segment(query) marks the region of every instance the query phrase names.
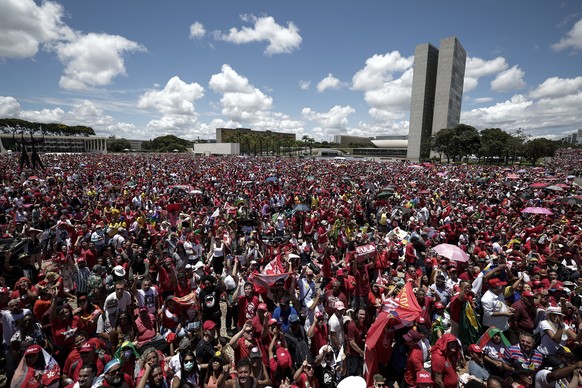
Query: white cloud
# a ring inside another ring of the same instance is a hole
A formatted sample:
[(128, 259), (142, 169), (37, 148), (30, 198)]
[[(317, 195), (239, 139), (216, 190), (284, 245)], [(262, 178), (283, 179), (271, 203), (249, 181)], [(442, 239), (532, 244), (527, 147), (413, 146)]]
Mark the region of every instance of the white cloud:
[(61, 108), (58, 107), (53, 109), (32, 110), (20, 111), (19, 118), (29, 121), (33, 122), (52, 123), (56, 123), (60, 122), (64, 119), (65, 113)]
[(350, 106), (338, 106), (336, 105), (327, 112), (322, 113), (314, 111), (310, 108), (302, 108), (302, 116), (307, 120), (315, 122), (324, 128), (325, 132), (343, 130), (347, 129), (348, 121), (348, 116), (356, 111)]
[(208, 86), (215, 92), (224, 94), (221, 99), (222, 113), (232, 120), (248, 123), (252, 123), (259, 112), (267, 110), (271, 108), (273, 102), (271, 97), (267, 96), (257, 88), (250, 84), (248, 79), (238, 74), (228, 65), (223, 65), (220, 73), (212, 75)]
[(127, 52), (145, 51), (144, 47), (121, 36), (91, 33), (79, 37), (69, 42), (57, 44), (55, 48), (59, 58), (65, 65), (64, 73), (60, 80), (59, 85), (63, 88), (69, 90), (83, 90), (92, 87), (109, 85), (113, 78), (119, 75), (125, 75), (126, 73), (123, 55)]
[(526, 86), (525, 82), (523, 80), (525, 73), (516, 65), (509, 69), (499, 73), (493, 81), (491, 81), (491, 90), (498, 92), (504, 92), (513, 90), (522, 89)]
[(170, 79), (162, 90), (149, 90), (140, 97), (138, 104), (138, 108), (150, 109), (155, 110), (164, 114), (175, 115), (190, 115), (195, 113), (194, 101), (204, 96), (204, 88), (196, 83), (187, 84), (177, 76), (175, 76)]
[(203, 37), (206, 33), (206, 31), (203, 24), (199, 22), (194, 22), (190, 27), (190, 33), (189, 37), (192, 39), (199, 39)]
[(323, 79), (318, 83), (317, 87), (317, 91), (321, 93), (327, 89), (338, 89), (342, 87), (342, 82), (338, 79), (334, 77), (330, 72), (328, 76)]
[(192, 131), (196, 129), (199, 125), (198, 120), (198, 113), (196, 112), (194, 102), (204, 96), (204, 88), (196, 83), (186, 83), (177, 76), (175, 76), (170, 79), (162, 90), (149, 90), (141, 96), (138, 102), (138, 108), (153, 110), (162, 113), (163, 116), (157, 119), (150, 120), (146, 126), (157, 134), (164, 134), (171, 133), (176, 135), (185, 134), (189, 137), (193, 135)]
[(569, 48), (576, 50), (582, 50), (582, 19), (575, 23), (575, 24), (572, 28), (566, 35), (566, 36), (556, 43), (551, 46), (556, 51), (560, 51)]
[(60, 4), (50, 1), (43, 1), (39, 7), (33, 0), (1, 0), (0, 5), (0, 57), (9, 58), (26, 58), (35, 56), (41, 45), (60, 40), (70, 38), (74, 35), (71, 29), (63, 23), (64, 11)]
[(240, 30), (233, 27), (226, 33), (216, 32), (214, 38), (237, 44), (241, 44), (266, 41), (268, 44), (264, 52), (267, 55), (286, 53), (290, 53), (298, 49), (302, 42), (302, 38), (296, 25), (292, 22), (287, 22), (287, 27), (277, 24), (274, 18), (269, 16), (259, 17), (251, 15), (242, 15), (241, 19), (248, 23), (253, 23), (254, 27), (242, 27)]
[(476, 98), (472, 99), (472, 102), (479, 104), (486, 103), (493, 101), (493, 98), (489, 97), (482, 97), (480, 98)]
[(552, 77), (547, 79), (535, 89), (529, 93), (529, 97), (534, 99), (562, 97), (573, 94), (578, 93), (582, 90), (582, 76), (574, 78), (564, 79), (556, 77)]
[(310, 88), (311, 82), (312, 81), (306, 81), (300, 80), (299, 82), (299, 86), (301, 90), (308, 90)]
[(20, 103), (13, 97), (9, 96), (0, 96), (0, 117), (9, 117), (13, 118), (17, 117), (21, 109)]
[(412, 86), (413, 71), (412, 67), (406, 71), (398, 78), (383, 84), (377, 89), (368, 91), (365, 94), (365, 101), (375, 109), (396, 112), (408, 112), (410, 107), (410, 102)]
[(464, 92), (468, 92), (473, 90), (477, 87), (479, 79), (483, 77), (497, 74), (509, 68), (504, 57), (498, 57), (492, 60), (486, 60), (475, 57), (469, 57), (466, 62), (464, 84)]
[(397, 50), (383, 55), (376, 54), (366, 60), (365, 67), (357, 72), (352, 79), (353, 89), (363, 91), (376, 90), (382, 87), (383, 84), (392, 80), (395, 72), (402, 72), (412, 67), (413, 57), (403, 58)]

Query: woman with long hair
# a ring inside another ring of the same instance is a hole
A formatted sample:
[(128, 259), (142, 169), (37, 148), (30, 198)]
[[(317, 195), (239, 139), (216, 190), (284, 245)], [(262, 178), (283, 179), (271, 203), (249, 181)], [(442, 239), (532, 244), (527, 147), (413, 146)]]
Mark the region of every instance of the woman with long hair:
[(128, 341), (129, 342), (133, 342), (136, 338), (138, 332), (133, 317), (129, 313), (125, 311), (121, 311), (117, 317), (117, 320), (115, 325), (117, 334), (118, 342), (121, 343)]
[(199, 386), (199, 370), (195, 355), (193, 350), (188, 349), (183, 355), (180, 359), (180, 370), (176, 371), (176, 372), (172, 380), (171, 388), (179, 388), (186, 385), (195, 387)]
[(225, 373), (223, 368), (225, 361), (220, 351), (216, 351), (209, 363), (204, 384), (204, 388), (218, 388), (218, 382), (222, 374)]

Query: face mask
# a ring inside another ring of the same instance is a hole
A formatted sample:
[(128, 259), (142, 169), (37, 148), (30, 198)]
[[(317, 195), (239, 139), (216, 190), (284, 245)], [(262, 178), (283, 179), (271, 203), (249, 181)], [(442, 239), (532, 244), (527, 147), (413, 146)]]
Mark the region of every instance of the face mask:
[(195, 364), (191, 361), (189, 361), (184, 363), (184, 367), (186, 371), (191, 371), (193, 369), (194, 365)]

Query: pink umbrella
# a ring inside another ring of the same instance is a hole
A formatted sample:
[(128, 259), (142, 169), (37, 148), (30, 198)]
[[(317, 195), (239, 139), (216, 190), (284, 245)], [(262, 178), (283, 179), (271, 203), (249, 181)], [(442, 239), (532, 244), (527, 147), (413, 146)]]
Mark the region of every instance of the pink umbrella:
[(519, 179), (520, 177), (518, 175), (514, 174), (508, 174), (506, 177), (506, 178), (514, 180), (515, 179)]
[(534, 188), (543, 188), (549, 185), (546, 184), (541, 182), (537, 182), (535, 183), (534, 183), (529, 187)]
[(521, 211), (523, 212), (521, 213), (541, 214), (544, 215), (552, 215), (553, 213), (552, 211), (546, 208), (540, 207), (527, 207)]
[(469, 256), (462, 249), (455, 245), (443, 243), (436, 246), (432, 248), (438, 255), (448, 258), (451, 260), (462, 262), (466, 262), (469, 260)]

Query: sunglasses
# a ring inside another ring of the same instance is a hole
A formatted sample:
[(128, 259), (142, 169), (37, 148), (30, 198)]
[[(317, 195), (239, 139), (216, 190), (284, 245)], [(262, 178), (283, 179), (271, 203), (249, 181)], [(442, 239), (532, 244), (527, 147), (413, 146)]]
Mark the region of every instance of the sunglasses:
[(307, 370), (311, 370), (314, 368), (310, 365), (308, 365), (303, 369)]

